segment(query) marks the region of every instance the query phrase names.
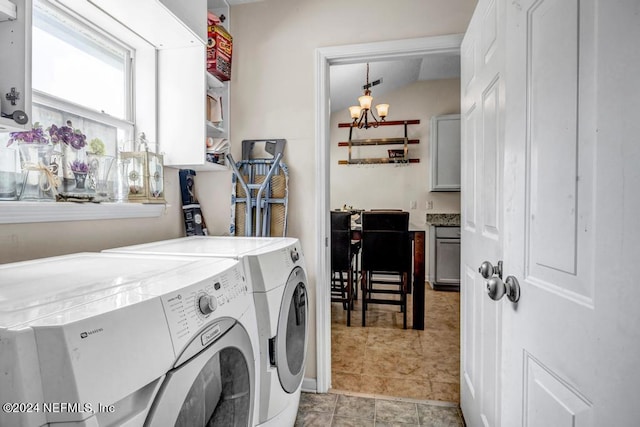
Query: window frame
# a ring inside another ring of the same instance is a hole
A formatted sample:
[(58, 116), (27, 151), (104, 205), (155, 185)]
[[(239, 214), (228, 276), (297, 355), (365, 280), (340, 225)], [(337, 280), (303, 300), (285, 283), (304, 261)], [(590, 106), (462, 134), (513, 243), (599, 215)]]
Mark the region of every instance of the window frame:
[[(124, 76), (125, 83), (123, 88), (125, 95), (124, 118), (121, 118), (37, 89), (32, 86), (32, 104), (47, 107), (82, 117), (108, 125), (123, 129), (125, 133), (125, 141), (116, 141), (115, 145), (121, 149), (127, 150), (132, 149), (133, 142), (136, 132), (136, 126), (134, 118), (135, 104), (135, 89), (134, 76), (136, 49), (125, 41), (115, 36), (101, 27), (92, 23), (89, 19), (66, 7), (49, 0), (35, 0), (34, 7), (36, 2), (43, 3), (44, 7), (53, 10), (54, 15), (60, 14), (64, 19), (71, 21), (76, 26), (97, 39), (101, 39), (121, 50), (125, 51)], [(33, 22), (32, 28), (36, 26)]]
[[(103, 10), (90, 2), (73, 2), (69, 0), (55, 0), (55, 6), (76, 17), (92, 27), (104, 32), (132, 49), (134, 62), (129, 64), (131, 101), (128, 120), (121, 123), (133, 127), (132, 139), (141, 131), (145, 132), (149, 140), (153, 141), (157, 140), (157, 110), (158, 96), (157, 92), (158, 70), (157, 48), (127, 26), (127, 22), (118, 21)], [(118, 203), (114, 202), (92, 203), (83, 203), (63, 202), (49, 203), (22, 201), (1, 201), (0, 206), (0, 224), (11, 224), (89, 220), (131, 219), (136, 218), (156, 218), (166, 215), (169, 204)], [(116, 124), (121, 120), (104, 113), (93, 111), (86, 111), (88, 118), (95, 119), (110, 124)], [(32, 94), (39, 97), (35, 104), (46, 105), (56, 102), (55, 98), (31, 89)], [(26, 50), (31, 55), (31, 46)], [(128, 150), (134, 147), (120, 147)], [(31, 74), (31, 68), (26, 71)]]

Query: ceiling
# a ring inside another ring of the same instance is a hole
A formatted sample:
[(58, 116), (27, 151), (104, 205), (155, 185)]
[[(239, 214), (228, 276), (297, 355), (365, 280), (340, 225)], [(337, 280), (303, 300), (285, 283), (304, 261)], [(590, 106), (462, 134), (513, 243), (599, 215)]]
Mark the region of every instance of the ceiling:
[[(370, 62), (369, 81), (372, 82), (382, 78), (382, 83), (371, 88), (374, 99), (374, 104), (384, 102), (383, 94), (390, 92), (417, 81), (459, 78), (460, 74), (460, 59), (459, 54), (451, 53), (431, 54), (422, 58), (388, 61)], [(331, 112), (342, 111), (353, 105), (357, 105), (357, 98), (363, 94), (363, 89), (366, 79), (366, 63), (335, 65), (330, 66), (330, 94)]]

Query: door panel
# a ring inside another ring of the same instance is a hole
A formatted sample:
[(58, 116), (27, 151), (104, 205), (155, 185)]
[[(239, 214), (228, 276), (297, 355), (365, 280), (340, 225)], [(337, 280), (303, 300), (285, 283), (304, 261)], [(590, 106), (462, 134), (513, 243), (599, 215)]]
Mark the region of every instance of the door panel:
[[(640, 209), (640, 145), (636, 139), (640, 132), (640, 86), (636, 84), (640, 53), (636, 43), (640, 38), (640, 5), (637, 0), (610, 2), (594, 0), (525, 0), (488, 2), (480, 0), (462, 46), (463, 175), (462, 204), (462, 279), (461, 406), (468, 426), (581, 426), (637, 425), (640, 414), (637, 396), (640, 392), (640, 372), (636, 358), (640, 351), (640, 291), (637, 266), (640, 259), (640, 228), (637, 220)], [(504, 255), (503, 276), (514, 276), (520, 283), (520, 301), (513, 303), (504, 298), (494, 303), (484, 292), (485, 281), (475, 271), (484, 258), (494, 263)], [(489, 43), (495, 28), (496, 47)], [(483, 59), (471, 57), (478, 51)], [(496, 20), (491, 17), (495, 6)]]
[(525, 357), (524, 373), (525, 379), (523, 417), (524, 425), (530, 427), (546, 427), (550, 426), (563, 427), (579, 427), (591, 424), (590, 415), (592, 404), (569, 384), (558, 375), (548, 368), (540, 364), (537, 360), (527, 353)]
[[(599, 169), (595, 146), (609, 144), (599, 137), (597, 74), (601, 65), (594, 62), (598, 55), (596, 0), (529, 0), (507, 5), (507, 119), (505, 143), (505, 223), (505, 275), (514, 275), (521, 284), (521, 299), (516, 305), (504, 301), (503, 360), (503, 423), (509, 425), (544, 426), (570, 426), (625, 425), (617, 423), (595, 423), (597, 407), (605, 417), (616, 417), (598, 403), (598, 391), (609, 379), (597, 374), (609, 360), (596, 358), (598, 318), (607, 323), (610, 313), (597, 313), (596, 275), (603, 264), (616, 260), (607, 254), (596, 263), (596, 219), (603, 203), (596, 191), (596, 175)], [(603, 287), (600, 296), (614, 284), (601, 282)]]
[(482, 111), (483, 115), (482, 122), (482, 172), (482, 194), (481, 192), (483, 211), (483, 236), (495, 240), (499, 240), (499, 218), (501, 211), (500, 201), (501, 185), (500, 179), (501, 173), (501, 166), (500, 155), (501, 151), (499, 135), (500, 111), (499, 96), (500, 76), (496, 75), (482, 95)]
[(495, 265), (502, 256), (502, 203), (501, 184), (503, 133), (500, 127), (503, 120), (504, 104), (504, 84), (501, 69), (503, 65), (503, 43), (504, 33), (503, 1), (480, 0), (461, 46), (462, 80), (461, 118), (462, 136), (462, 187), (461, 288), (462, 324), (461, 339), (461, 405), (468, 427), (481, 426), (492, 427), (501, 425), (501, 382), (500, 375), (502, 330), (501, 311), (486, 295), (484, 279), (478, 274), (478, 266), (487, 259)]

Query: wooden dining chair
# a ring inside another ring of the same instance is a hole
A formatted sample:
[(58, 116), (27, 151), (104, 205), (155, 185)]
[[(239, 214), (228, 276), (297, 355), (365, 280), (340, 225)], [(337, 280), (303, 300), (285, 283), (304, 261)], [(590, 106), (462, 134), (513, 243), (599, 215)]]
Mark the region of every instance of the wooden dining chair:
[[(368, 303), (399, 305), (403, 314), (403, 328), (407, 329), (407, 297), (411, 267), (411, 243), (408, 229), (409, 213), (400, 211), (372, 211), (362, 213), (362, 251), (361, 255), (362, 283), (362, 301), (363, 305), (362, 320), (362, 325), (366, 327), (366, 314)], [(387, 298), (383, 298), (386, 294)]]
[(331, 302), (340, 302), (347, 311), (347, 326), (350, 326), (351, 320), (351, 310), (353, 309), (354, 293), (357, 272), (354, 267), (356, 257), (359, 246), (352, 244), (351, 237), (351, 212), (341, 212), (331, 211)]

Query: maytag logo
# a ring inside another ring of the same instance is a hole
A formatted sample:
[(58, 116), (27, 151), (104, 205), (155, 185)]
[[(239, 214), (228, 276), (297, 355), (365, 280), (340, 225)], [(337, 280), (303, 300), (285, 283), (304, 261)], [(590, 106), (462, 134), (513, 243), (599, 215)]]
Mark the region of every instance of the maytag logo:
[(80, 335), (81, 339), (87, 338), (90, 335), (96, 334), (102, 332), (103, 332), (103, 328), (98, 328), (90, 331), (82, 332)]

